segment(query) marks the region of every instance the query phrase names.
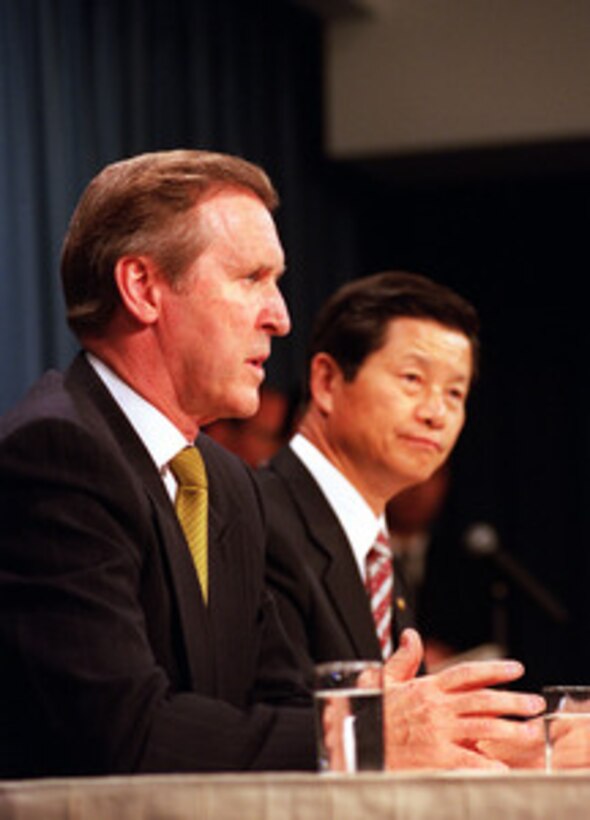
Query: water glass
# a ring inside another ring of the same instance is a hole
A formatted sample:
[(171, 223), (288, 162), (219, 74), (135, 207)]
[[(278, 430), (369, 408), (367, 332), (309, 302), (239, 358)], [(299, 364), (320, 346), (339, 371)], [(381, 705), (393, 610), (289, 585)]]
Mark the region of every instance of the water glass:
[(547, 773), (564, 769), (590, 768), (590, 686), (571, 686), (561, 685), (545, 687), (542, 692), (548, 706), (544, 715), (545, 741), (545, 766)]
[(383, 665), (376, 661), (338, 661), (320, 664), (316, 667), (314, 695), (318, 751), (318, 764), (320, 772), (331, 772), (348, 773), (371, 770), (382, 770), (384, 766), (383, 713)]

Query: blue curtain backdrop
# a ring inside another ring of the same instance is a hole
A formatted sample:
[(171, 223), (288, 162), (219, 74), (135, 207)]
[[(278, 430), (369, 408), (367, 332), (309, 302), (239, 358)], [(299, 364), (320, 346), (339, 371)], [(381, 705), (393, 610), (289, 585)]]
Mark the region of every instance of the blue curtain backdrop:
[(65, 364), (76, 347), (64, 323), (58, 271), (60, 246), (69, 216), (84, 185), (104, 164), (138, 152), (184, 146), (230, 151), (261, 163), (276, 182), (284, 202), (277, 219), (288, 253), (289, 274), (283, 281), (295, 324), (289, 344), (278, 344), (268, 378), (286, 389), (298, 368), (311, 313), (332, 288), (354, 272), (354, 233), (344, 194), (336, 189), (321, 159), (321, 28), (316, 17), (284, 0), (0, 0), (0, 403), (2, 413), (46, 367)]

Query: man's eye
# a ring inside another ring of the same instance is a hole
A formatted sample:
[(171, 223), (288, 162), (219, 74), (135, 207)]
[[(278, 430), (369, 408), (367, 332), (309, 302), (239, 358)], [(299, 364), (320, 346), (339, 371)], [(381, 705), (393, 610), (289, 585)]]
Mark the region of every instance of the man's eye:
[(448, 390), (448, 394), (453, 400), (458, 401), (465, 401), (465, 392), (459, 388), (453, 388)]

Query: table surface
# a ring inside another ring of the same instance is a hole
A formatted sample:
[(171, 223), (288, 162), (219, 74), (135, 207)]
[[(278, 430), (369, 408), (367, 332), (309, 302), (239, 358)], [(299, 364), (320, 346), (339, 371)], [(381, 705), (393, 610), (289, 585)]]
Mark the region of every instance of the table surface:
[(590, 817), (590, 770), (561, 774), (514, 772), (499, 775), (466, 772), (374, 774), (331, 776), (293, 773), (273, 774), (170, 775), (39, 780), (33, 781), (0, 781), (0, 820), (162, 820), (362, 820), (459, 820), (463, 818), (505, 820), (585, 820)]

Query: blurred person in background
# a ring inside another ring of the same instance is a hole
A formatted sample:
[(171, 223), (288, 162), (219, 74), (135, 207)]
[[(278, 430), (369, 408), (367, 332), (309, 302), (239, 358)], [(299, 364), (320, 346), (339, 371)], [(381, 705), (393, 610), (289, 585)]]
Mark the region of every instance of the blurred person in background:
[(288, 441), (292, 432), (295, 406), (295, 400), (288, 394), (276, 388), (263, 385), (260, 391), (260, 403), (257, 411), (251, 418), (235, 419), (220, 419), (205, 427), (207, 434), (227, 449), (239, 456), (254, 468), (263, 465)]
[(494, 578), (489, 564), (472, 557), (463, 545), (463, 535), (453, 517), (451, 493), (452, 476), (450, 464), (446, 462), (425, 481), (394, 496), (386, 505), (386, 519), (396, 567), (403, 573), (407, 595), (415, 614), (417, 626), (425, 645), (425, 664), (431, 671), (455, 661), (458, 655), (466, 657), (501, 657), (505, 648), (495, 643), (492, 592)]

